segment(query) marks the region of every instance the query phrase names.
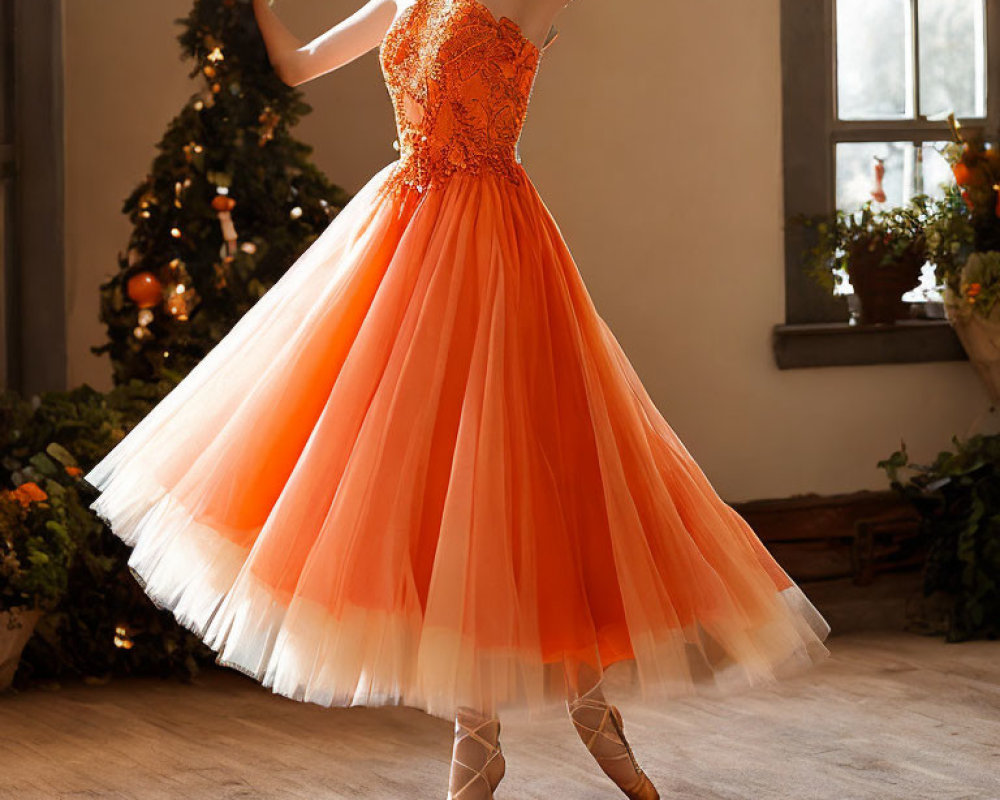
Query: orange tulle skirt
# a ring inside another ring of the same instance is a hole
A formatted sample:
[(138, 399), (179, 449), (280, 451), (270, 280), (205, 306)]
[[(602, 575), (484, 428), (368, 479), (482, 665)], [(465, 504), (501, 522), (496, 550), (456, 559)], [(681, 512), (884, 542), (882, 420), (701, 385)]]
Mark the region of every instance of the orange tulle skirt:
[(91, 506), (133, 550), (129, 564), (149, 595), (218, 651), (218, 662), (238, 668), (285, 696), (328, 705), (403, 703), (449, 718), (457, 707), (542, 710), (564, 700), (564, 668), (585, 662), (600, 672), (622, 663), (642, 697), (671, 697), (703, 689), (763, 683), (825, 655), (826, 623), (736, 512), (723, 501), (655, 407), (589, 296), (559, 230), (527, 176), (519, 185), (491, 175), (455, 177), (437, 189), (387, 191), (390, 164), (372, 179), (280, 280), (178, 386), (85, 477), (101, 493)]

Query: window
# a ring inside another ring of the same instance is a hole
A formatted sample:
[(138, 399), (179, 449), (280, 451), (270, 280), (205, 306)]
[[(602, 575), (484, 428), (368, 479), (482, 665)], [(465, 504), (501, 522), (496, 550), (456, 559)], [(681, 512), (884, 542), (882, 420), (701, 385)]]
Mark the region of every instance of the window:
[[(987, 79), (1000, 69), (1000, 0), (782, 0), (783, 120), (786, 218), (854, 208), (873, 196), (876, 163), (884, 167), (883, 187), (887, 204), (901, 204), (917, 193), (936, 194), (941, 183), (950, 179), (950, 171), (938, 150), (950, 137), (947, 116), (953, 110), (965, 126), (982, 126), (992, 138), (1000, 128), (1000, 80)], [(775, 329), (778, 366), (813, 366), (965, 358), (948, 324), (942, 320), (896, 325), (897, 331), (851, 331), (847, 298), (824, 293), (802, 270), (802, 251), (808, 241), (806, 232), (790, 224), (785, 230), (786, 321)], [(912, 292), (908, 300), (934, 299), (932, 274), (927, 270), (923, 292)]]

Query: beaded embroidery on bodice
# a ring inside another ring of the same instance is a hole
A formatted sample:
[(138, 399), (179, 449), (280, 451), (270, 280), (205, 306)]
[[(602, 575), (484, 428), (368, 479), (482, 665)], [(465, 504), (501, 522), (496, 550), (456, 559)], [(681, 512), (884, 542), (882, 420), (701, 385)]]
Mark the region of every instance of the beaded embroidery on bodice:
[(383, 73), (394, 108), (400, 156), (392, 181), (422, 190), (459, 172), (477, 174), (487, 170), (520, 183), (520, 161), (517, 148), (541, 54), (511, 18), (497, 17), (478, 0), (416, 0), (399, 15), (384, 38), (379, 54)]

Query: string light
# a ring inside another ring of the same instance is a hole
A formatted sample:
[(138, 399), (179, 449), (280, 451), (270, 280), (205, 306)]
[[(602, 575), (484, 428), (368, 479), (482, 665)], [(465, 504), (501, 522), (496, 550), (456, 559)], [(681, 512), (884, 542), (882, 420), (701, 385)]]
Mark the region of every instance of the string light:
[(115, 628), (114, 644), (117, 648), (124, 649), (131, 649), (134, 644), (127, 634), (127, 630), (123, 627), (119, 626)]

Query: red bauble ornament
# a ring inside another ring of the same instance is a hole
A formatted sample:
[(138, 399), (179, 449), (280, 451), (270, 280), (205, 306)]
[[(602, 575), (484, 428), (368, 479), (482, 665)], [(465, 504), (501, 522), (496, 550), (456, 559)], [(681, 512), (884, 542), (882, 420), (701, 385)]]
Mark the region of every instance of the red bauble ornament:
[(162, 284), (152, 272), (144, 271), (135, 274), (128, 280), (127, 289), (128, 296), (141, 308), (150, 308), (159, 305), (162, 300)]

